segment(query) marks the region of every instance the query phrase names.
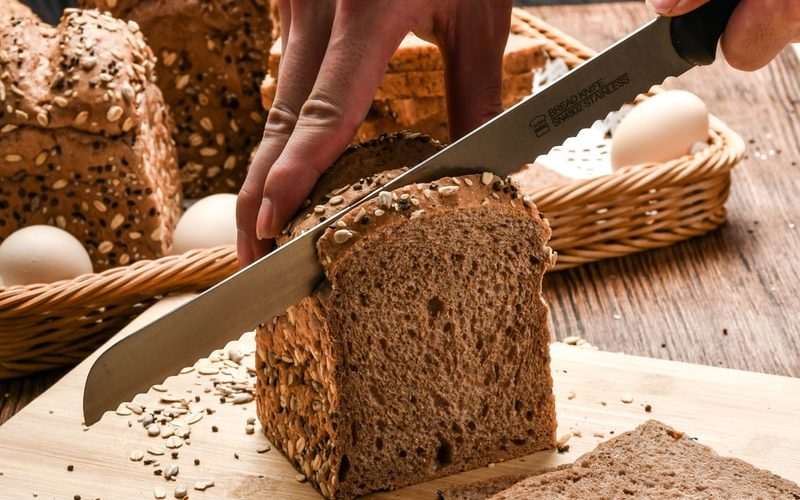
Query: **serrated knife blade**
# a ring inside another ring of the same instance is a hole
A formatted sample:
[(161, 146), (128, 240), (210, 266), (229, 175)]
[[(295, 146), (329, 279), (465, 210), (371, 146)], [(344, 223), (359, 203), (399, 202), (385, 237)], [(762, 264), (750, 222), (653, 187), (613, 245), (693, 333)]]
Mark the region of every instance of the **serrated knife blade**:
[[(388, 190), (414, 182), (425, 182), (449, 175), (488, 170), (504, 177), (597, 120), (601, 119), (668, 77), (680, 75), (695, 65), (713, 63), (717, 42), (737, 1), (713, 0), (709, 4), (689, 15), (674, 19), (656, 18), (527, 99), (513, 107), (390, 182), (381, 189)], [(92, 367), (85, 383), (83, 405), (85, 424), (90, 425), (100, 419), (104, 411), (113, 409), (200, 358), (234, 338), (279, 314), (312, 292), (324, 275), (317, 259), (315, 244), (322, 232), (345, 213), (377, 195), (376, 190), (356, 204), (250, 265), (177, 309), (113, 344), (107, 345)]]

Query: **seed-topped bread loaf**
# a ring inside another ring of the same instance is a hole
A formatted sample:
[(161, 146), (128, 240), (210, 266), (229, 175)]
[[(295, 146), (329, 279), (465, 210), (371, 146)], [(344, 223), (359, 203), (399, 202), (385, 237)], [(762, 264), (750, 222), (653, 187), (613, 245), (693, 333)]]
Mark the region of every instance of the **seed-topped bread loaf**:
[[(257, 330), (257, 410), (267, 436), (327, 498), (348, 498), (378, 490), (395, 488), (553, 447), (556, 422), (548, 348), (550, 337), (548, 310), (541, 296), (542, 276), (555, 257), (547, 244), (551, 228), (529, 201), (523, 200), (513, 184), (487, 173), (417, 184), (383, 193), (329, 228), (318, 242), (318, 251), (328, 279), (309, 297)], [(375, 175), (354, 170), (345, 190), (320, 199), (293, 224), (285, 238), (301, 233), (306, 224), (315, 224), (331, 207), (343, 207), (400, 170)], [(388, 154), (380, 168), (389, 169), (398, 166)], [(380, 140), (367, 148), (379, 148)]]
[(169, 118), (153, 72), (155, 61), (141, 34), (124, 22), (94, 11), (68, 10), (56, 28), (26, 15), (0, 27), (0, 241), (20, 227), (44, 223), (65, 229), (85, 244), (97, 271), (143, 258), (159, 257), (170, 250), (172, 233), (182, 206), (182, 200), (175, 147), (169, 133)]
[(613, 499), (632, 498), (665, 499), (685, 498), (690, 499), (728, 499), (741, 498), (787, 500), (800, 498), (800, 486), (738, 459), (720, 456), (707, 446), (699, 444), (683, 433), (655, 420), (649, 420), (632, 431), (627, 432), (599, 445), (596, 449), (580, 457), (570, 466), (532, 476), (491, 497), (492, 500), (567, 499), (603, 498)]
[(245, 177), (250, 153), (262, 138), (266, 115), (261, 106), (259, 86), (266, 73), (266, 58), (272, 39), (269, 0), (80, 0), (78, 4), (111, 11), (116, 17), (137, 22), (158, 59), (156, 70), (159, 85), (172, 112), (176, 126), (175, 139), (177, 144), (184, 190), (187, 197), (198, 198), (213, 193), (237, 191)]
[(36, 18), (36, 16), (29, 7), (17, 0), (3, 0), (0, 4), (0, 26), (7, 24), (20, 17)]

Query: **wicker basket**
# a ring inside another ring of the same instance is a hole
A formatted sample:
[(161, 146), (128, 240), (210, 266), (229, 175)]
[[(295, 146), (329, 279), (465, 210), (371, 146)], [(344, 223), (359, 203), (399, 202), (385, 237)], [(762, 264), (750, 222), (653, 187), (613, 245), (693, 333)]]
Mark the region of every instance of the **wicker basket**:
[[(608, 176), (544, 188), (531, 194), (541, 210), (547, 214), (553, 226), (552, 247), (559, 252), (558, 269), (663, 246), (711, 231), (724, 220), (731, 169), (743, 154), (744, 146), (742, 140), (714, 118), (711, 127), (712, 144), (703, 153), (664, 164), (645, 165), (618, 171)], [(146, 261), (66, 281), (49, 284), (0, 288), (0, 380), (77, 363), (157, 299), (167, 293), (202, 290), (237, 271), (236, 257), (233, 247), (220, 247)], [(546, 40), (549, 57), (563, 60), (570, 69), (593, 55), (592, 51), (570, 37), (523, 11), (515, 9), (512, 32)]]
[[(539, 209), (547, 215), (554, 230), (549, 244), (559, 255), (555, 270), (567, 269), (586, 263), (666, 246), (713, 230), (724, 221), (726, 213), (724, 205), (730, 189), (730, 170), (743, 158), (745, 147), (744, 141), (713, 115), (710, 119), (710, 145), (699, 153), (668, 162), (627, 167), (601, 177), (546, 186), (529, 193)], [(547, 49), (552, 58), (562, 59), (570, 69), (594, 55), (594, 51), (528, 13), (516, 9), (511, 31), (528, 36), (545, 36), (550, 42)], [(655, 86), (651, 94), (638, 96), (636, 103), (661, 90)]]

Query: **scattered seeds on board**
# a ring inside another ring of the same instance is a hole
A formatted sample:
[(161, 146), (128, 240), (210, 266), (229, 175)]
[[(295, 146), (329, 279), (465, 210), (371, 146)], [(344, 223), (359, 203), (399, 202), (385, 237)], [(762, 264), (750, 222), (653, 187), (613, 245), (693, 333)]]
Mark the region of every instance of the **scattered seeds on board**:
[(557, 441), (557, 450), (560, 454), (569, 450), (569, 446), (568, 442), (572, 437), (572, 433), (567, 433), (560, 437)]
[(178, 465), (176, 464), (171, 464), (164, 468), (163, 474), (166, 480), (168, 480), (178, 475), (180, 470)]
[(137, 462), (142, 460), (144, 456), (144, 452), (139, 449), (135, 449), (129, 453), (129, 459), (132, 461)]
[(271, 449), (270, 445), (265, 443), (261, 445), (256, 448), (256, 452), (260, 454), (265, 453), (271, 450)]
[(159, 500), (167, 498), (166, 497), (166, 490), (162, 487), (155, 487), (153, 493), (154, 498)]
[(245, 433), (249, 435), (254, 434), (255, 429), (254, 425), (250, 424), (247, 424), (245, 427)]
[(299, 473), (295, 475), (296, 482), (305, 483), (307, 479), (305, 475)]
[(154, 391), (161, 392), (167, 392), (168, 390), (169, 389), (165, 386), (160, 384), (155, 384), (157, 385), (153, 385), (152, 388)]
[(148, 436), (153, 437), (159, 436), (162, 430), (159, 424), (156, 423), (152, 423), (146, 427), (146, 429)]
[(183, 440), (179, 437), (174, 435), (170, 437), (169, 437), (165, 443), (165, 446), (170, 449), (175, 449), (180, 448), (183, 444)]
[(214, 481), (208, 480), (204, 480), (206, 481), (198, 481), (194, 483), (194, 489), (200, 491), (204, 491), (209, 488), (214, 486)]
[(198, 372), (202, 375), (211, 375), (218, 374), (219, 372), (219, 368), (215, 366), (204, 366), (199, 368), (198, 367)]
[(183, 483), (178, 483), (175, 488), (174, 493), (174, 497), (178, 499), (181, 499), (187, 496), (187, 488), (185, 484)]
[(569, 401), (570, 400), (575, 399), (576, 395), (575, 391), (574, 390), (570, 390), (568, 393), (567, 397)]
[(157, 456), (161, 456), (165, 453), (162, 447), (150, 447), (147, 449), (147, 453), (151, 455)]
[(582, 337), (574, 336), (570, 336), (565, 338), (561, 341), (565, 344), (570, 345), (577, 345), (578, 341), (580, 341)]
[(232, 403), (233, 401), (233, 404), (242, 404), (247, 403), (253, 401), (254, 398), (252, 394), (248, 393), (240, 393), (235, 395), (234, 396)]
[(650, 413), (652, 410), (652, 405), (650, 404), (646, 404), (644, 407), (645, 412), (646, 412)]
[(129, 416), (133, 413), (130, 410), (122, 406), (120, 406), (115, 412), (117, 415), (122, 416)]
[(620, 398), (623, 403), (628, 404), (632, 403), (634, 400), (633, 396), (629, 393), (624, 393)]

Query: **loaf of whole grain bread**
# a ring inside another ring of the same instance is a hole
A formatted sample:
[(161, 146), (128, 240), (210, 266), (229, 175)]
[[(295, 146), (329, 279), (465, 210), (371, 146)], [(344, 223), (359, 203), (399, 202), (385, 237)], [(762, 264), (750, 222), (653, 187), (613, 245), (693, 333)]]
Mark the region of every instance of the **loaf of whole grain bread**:
[(55, 28), (27, 15), (0, 27), (0, 241), (22, 226), (48, 223), (66, 230), (85, 244), (97, 271), (139, 259), (159, 257), (171, 249), (172, 232), (183, 207), (175, 147), (169, 133), (169, 119), (161, 94), (155, 83), (154, 56), (134, 26), (94, 11), (80, 11), (69, 9)]
[[(555, 257), (547, 245), (551, 228), (531, 203), (521, 198), (513, 184), (487, 173), (417, 184), (382, 193), (326, 230), (317, 247), (327, 278), (313, 294), (257, 330), (257, 412), (268, 437), (327, 498), (349, 498), (376, 490), (391, 489), (553, 447), (556, 422), (548, 348), (550, 336), (548, 309), (541, 296), (542, 276)], [(417, 135), (388, 136), (352, 150), (330, 170), (326, 183), (311, 196), (308, 205), (278, 242), (287, 241), (400, 172), (397, 167), (413, 165), (438, 148)]]
[(25, 18), (35, 18), (37, 17), (29, 7), (17, 0), (3, 0), (0, 4), (0, 26), (11, 23), (16, 19), (24, 17)]
[(696, 442), (683, 433), (655, 420), (649, 420), (632, 431), (627, 432), (599, 445), (596, 449), (580, 457), (571, 465), (532, 476), (491, 497), (492, 500), (567, 499), (605, 498), (610, 499), (638, 498), (657, 499), (715, 499), (722, 500), (743, 498), (785, 500), (800, 499), (800, 486), (735, 458), (721, 457), (710, 448)]
[(175, 119), (175, 140), (177, 144), (184, 190), (187, 197), (196, 198), (219, 192), (237, 191), (246, 174), (250, 152), (262, 137), (266, 114), (261, 106), (259, 88), (266, 73), (266, 57), (272, 41), (269, 0), (80, 0), (79, 4), (111, 11), (116, 17), (137, 22), (158, 59), (156, 70), (159, 85)]

